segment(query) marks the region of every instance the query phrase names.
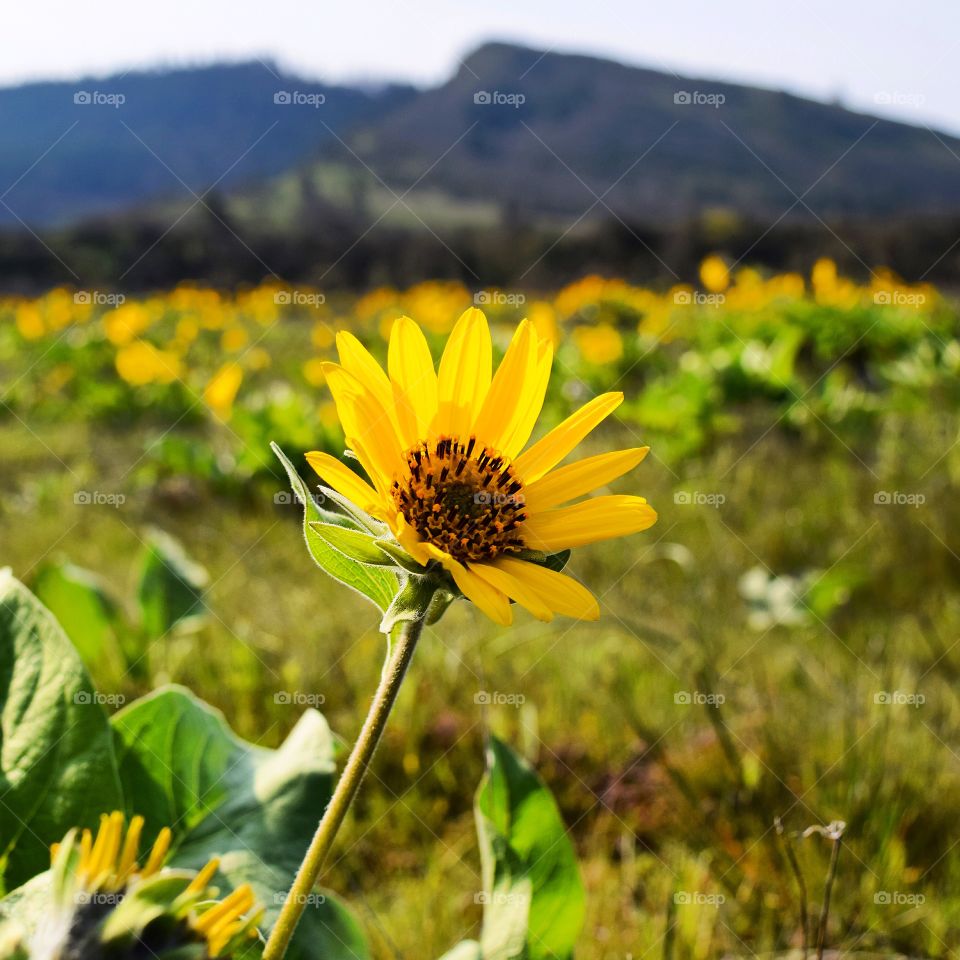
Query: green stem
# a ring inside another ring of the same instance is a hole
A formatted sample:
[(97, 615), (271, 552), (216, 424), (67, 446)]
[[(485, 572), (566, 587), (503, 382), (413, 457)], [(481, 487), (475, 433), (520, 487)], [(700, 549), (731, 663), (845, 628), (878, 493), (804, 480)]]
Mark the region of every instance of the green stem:
[(404, 621), (399, 627), (397, 640), (394, 644), (367, 717), (313, 838), (263, 952), (263, 960), (280, 960), (285, 954), (295, 930), (309, 900), (334, 840), (373, 757), (410, 662), (424, 624), (424, 616), (420, 615), (416, 619)]

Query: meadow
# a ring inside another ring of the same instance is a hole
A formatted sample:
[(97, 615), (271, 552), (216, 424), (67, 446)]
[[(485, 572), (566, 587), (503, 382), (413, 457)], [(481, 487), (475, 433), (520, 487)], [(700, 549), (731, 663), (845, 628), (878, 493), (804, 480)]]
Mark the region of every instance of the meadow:
[[(56, 288), (38, 299), (0, 298), (0, 558), (57, 613), (111, 711), (165, 683), (182, 683), (222, 710), (238, 735), (269, 748), (281, 743), (306, 708), (318, 707), (345, 745), (352, 742), (381, 670), (384, 649), (374, 609), (315, 568), (303, 546), (298, 506), (269, 444), (274, 440), (306, 478), (305, 450), (343, 454), (344, 440), (320, 367), (341, 328), (351, 330), (382, 360), (392, 319), (411, 315), (439, 345), (460, 312), (475, 303), (487, 313), (502, 351), (517, 320), (527, 316), (557, 350), (542, 431), (598, 392), (622, 389), (627, 400), (583, 452), (649, 443), (652, 454), (614, 489), (647, 496), (661, 518), (646, 534), (577, 551), (567, 568), (601, 598), (599, 622), (542, 624), (523, 614), (505, 631), (462, 602), (425, 632), (389, 729), (322, 882), (351, 906), (373, 957), (438, 957), (478, 929), (483, 903), (472, 803), (491, 732), (531, 761), (557, 800), (580, 864), (588, 911), (576, 956), (592, 960), (813, 953), (828, 879), (831, 887), (824, 946), (842, 953), (950, 957), (960, 948), (960, 859), (954, 809), (960, 794), (960, 609), (956, 487), (960, 474), (960, 313), (951, 295), (877, 270), (867, 282), (851, 281), (822, 259), (808, 276), (735, 270), (713, 256), (702, 264), (698, 283), (655, 290), (592, 275), (551, 293), (468, 289), (443, 281), (353, 295), (269, 284), (230, 293), (190, 286), (139, 298)], [(153, 629), (134, 603), (139, 576), (165, 535), (182, 545), (181, 563), (203, 590), (204, 606), (171, 630)], [(90, 630), (63, 584), (94, 583), (115, 612), (106, 630)]]

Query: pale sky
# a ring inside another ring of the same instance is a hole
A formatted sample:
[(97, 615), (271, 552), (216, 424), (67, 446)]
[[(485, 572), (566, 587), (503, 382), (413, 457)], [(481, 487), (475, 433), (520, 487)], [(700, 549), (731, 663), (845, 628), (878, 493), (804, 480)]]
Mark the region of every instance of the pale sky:
[(323, 0), (175, 0), (132, 3), (128, 0), (28, 0), (10, 0), (3, 9), (0, 48), (0, 85), (32, 79), (73, 78), (159, 65), (194, 64), (226, 59), (267, 58), (308, 77), (328, 80), (401, 79), (427, 85), (444, 79), (473, 47), (487, 39), (513, 40), (544, 49), (587, 52), (693, 76), (741, 81), (824, 99), (838, 98), (852, 109), (960, 133), (960, 7), (955, 0), (809, 0), (796, 6), (771, 0), (657, 0), (471, 0), (372, 0), (366, 3)]

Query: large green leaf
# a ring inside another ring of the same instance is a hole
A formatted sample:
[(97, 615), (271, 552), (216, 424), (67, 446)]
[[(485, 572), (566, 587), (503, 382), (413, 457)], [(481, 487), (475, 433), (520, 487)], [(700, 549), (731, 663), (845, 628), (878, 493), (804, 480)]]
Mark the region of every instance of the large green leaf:
[(91, 663), (102, 656), (116, 642), (115, 628), (120, 618), (119, 607), (102, 582), (94, 573), (69, 563), (58, 563), (44, 566), (33, 580), (33, 592), (40, 601), (58, 620), (85, 662)]
[(209, 578), (205, 570), (189, 558), (180, 544), (166, 533), (153, 529), (148, 532), (146, 553), (143, 560), (137, 593), (143, 626), (149, 638), (162, 637), (177, 625), (196, 620), (205, 613), (204, 590)]
[[(175, 837), (171, 865), (199, 869), (214, 856), (220, 857), (220, 880), (230, 887), (249, 881), (267, 912), (266, 927), (273, 923), (333, 789), (335, 741), (322, 715), (309, 709), (280, 748), (272, 751), (245, 742), (232, 733), (220, 714), (182, 688), (168, 687), (142, 699), (113, 716), (120, 773), (130, 813), (137, 812), (147, 817), (147, 841), (164, 825), (172, 826)], [(318, 894), (307, 910), (289, 957), (295, 960), (363, 960), (369, 955), (358, 927), (348, 913), (328, 895)]]
[(59, 841), (72, 826), (95, 826), (99, 815), (123, 805), (111, 734), (105, 711), (77, 654), (53, 616), (10, 572), (0, 570), (0, 852), (3, 888), (8, 891), (49, 867), (49, 844)]
[(484, 916), (481, 937), (481, 950), (484, 960), (567, 960), (572, 957), (573, 947), (584, 923), (585, 897), (574, 853), (552, 794), (533, 769), (499, 740), (492, 737), (488, 750), (488, 770), (475, 799), (484, 881)]
[(283, 465), (295, 494), (304, 508), (304, 535), (308, 549), (315, 562), (328, 574), (372, 601), (381, 611), (385, 611), (390, 605), (398, 590), (397, 576), (389, 569), (373, 567), (349, 557), (329, 543), (313, 526), (318, 522), (343, 525), (345, 517), (320, 508), (293, 465), (276, 444), (271, 446)]

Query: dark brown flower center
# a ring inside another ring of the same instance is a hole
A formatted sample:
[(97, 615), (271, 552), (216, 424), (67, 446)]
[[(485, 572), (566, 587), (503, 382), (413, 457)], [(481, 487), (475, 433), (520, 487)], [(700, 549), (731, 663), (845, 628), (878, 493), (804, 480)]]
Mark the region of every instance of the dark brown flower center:
[(428, 444), (422, 441), (405, 453), (409, 474), (397, 478), (393, 485), (393, 496), (398, 509), (423, 540), (433, 544), (460, 561), (483, 561), (507, 554), (518, 554), (523, 548), (521, 525), (525, 519), (522, 483), (513, 472), (509, 462), (493, 449), (479, 446), (473, 436), (466, 443), (448, 436)]

